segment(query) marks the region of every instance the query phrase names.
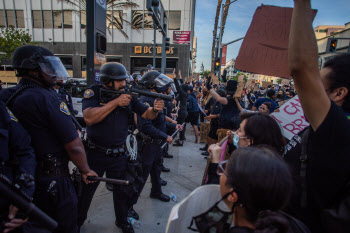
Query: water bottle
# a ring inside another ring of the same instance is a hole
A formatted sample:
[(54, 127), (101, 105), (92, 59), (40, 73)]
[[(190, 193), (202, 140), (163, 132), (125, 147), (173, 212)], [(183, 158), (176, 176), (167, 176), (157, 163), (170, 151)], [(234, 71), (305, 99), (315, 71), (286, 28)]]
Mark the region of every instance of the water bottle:
[(177, 198), (175, 194), (171, 193), (171, 199), (175, 202), (177, 202)]
[(133, 218), (128, 218), (129, 223), (130, 223), (134, 226), (132, 227), (139, 228), (141, 224), (141, 222)]

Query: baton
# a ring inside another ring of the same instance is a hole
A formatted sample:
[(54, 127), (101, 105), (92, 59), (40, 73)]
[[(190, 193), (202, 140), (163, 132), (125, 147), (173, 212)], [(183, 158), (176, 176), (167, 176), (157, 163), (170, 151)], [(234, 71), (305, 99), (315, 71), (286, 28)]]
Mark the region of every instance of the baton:
[[(177, 133), (181, 130), (181, 127), (177, 129), (171, 136), (173, 139), (175, 137)], [(163, 149), (164, 149), (164, 148), (167, 144), (167, 142), (166, 142), (159, 148)], [(180, 126), (184, 126), (186, 124), (184, 123)]]
[(123, 180), (107, 178), (97, 177), (93, 176), (89, 176), (88, 175), (87, 180), (94, 181), (100, 181), (112, 184), (121, 185), (129, 185), (129, 181), (127, 180)]

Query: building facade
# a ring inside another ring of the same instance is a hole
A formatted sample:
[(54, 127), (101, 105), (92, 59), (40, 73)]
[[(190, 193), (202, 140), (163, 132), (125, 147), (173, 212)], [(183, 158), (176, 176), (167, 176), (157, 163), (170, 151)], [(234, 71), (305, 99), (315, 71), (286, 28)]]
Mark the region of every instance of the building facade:
[[(72, 5), (63, 0), (0, 0), (0, 27), (11, 27), (25, 29), (32, 36), (32, 40), (49, 49), (60, 58), (72, 77), (86, 77), (86, 14), (84, 1), (78, 0), (71, 0)], [(122, 63), (131, 74), (137, 72), (148, 64), (153, 64), (153, 42), (154, 34), (152, 17), (148, 16), (146, 6), (146, 0), (133, 0), (134, 6), (130, 8), (119, 8), (111, 4), (107, 5), (107, 16), (106, 21), (107, 33), (107, 62), (114, 61)], [(196, 0), (161, 0), (168, 17), (168, 36), (170, 40), (170, 49), (167, 53), (167, 66), (166, 73), (171, 74), (174, 68), (182, 70), (183, 76), (190, 76), (192, 72), (192, 65), (191, 56), (193, 52), (194, 22)], [(156, 36), (157, 50), (156, 69), (160, 71), (161, 61), (161, 52), (162, 34), (157, 31)], [(187, 43), (183, 44), (176, 43), (174, 33), (183, 31), (189, 34)]]

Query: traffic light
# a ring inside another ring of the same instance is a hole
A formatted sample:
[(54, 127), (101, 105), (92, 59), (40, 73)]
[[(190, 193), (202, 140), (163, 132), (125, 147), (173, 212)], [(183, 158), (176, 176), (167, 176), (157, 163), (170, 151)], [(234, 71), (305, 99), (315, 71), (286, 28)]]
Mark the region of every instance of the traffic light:
[(326, 52), (331, 53), (337, 52), (336, 51), (338, 41), (338, 39), (333, 38), (329, 38), (327, 43), (327, 47)]
[(166, 38), (165, 45), (165, 50), (168, 51), (170, 50), (170, 38)]
[(218, 58), (216, 58), (215, 63), (215, 71), (218, 72), (219, 71), (221, 67), (220, 66), (220, 59)]

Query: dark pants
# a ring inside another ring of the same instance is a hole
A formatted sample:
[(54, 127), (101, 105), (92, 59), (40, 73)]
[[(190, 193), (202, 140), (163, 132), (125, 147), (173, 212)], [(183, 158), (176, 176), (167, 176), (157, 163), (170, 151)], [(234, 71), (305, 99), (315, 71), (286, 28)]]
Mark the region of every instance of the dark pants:
[[(127, 168), (127, 157), (123, 156), (115, 157), (104, 154), (106, 153), (95, 151), (88, 151), (87, 156), (89, 167), (97, 173), (99, 177), (102, 177), (106, 171), (106, 177), (110, 178), (119, 179), (124, 179), (123, 175)], [(84, 221), (86, 220), (88, 211), (94, 194), (100, 182), (95, 183), (87, 184), (83, 183), (82, 195), (79, 199), (78, 211), (79, 215), (78, 220), (78, 224), (79, 226), (83, 225)], [(119, 224), (127, 222), (128, 208), (128, 204), (129, 196), (124, 192), (119, 191), (123, 187), (115, 187), (113, 193), (113, 197), (114, 207), (116, 219)]]
[[(157, 195), (162, 193), (161, 186), (161, 178), (160, 180), (161, 168), (162, 152), (160, 148), (160, 145), (156, 144), (151, 144), (149, 143), (144, 146), (142, 151), (139, 152), (140, 157), (141, 157), (143, 173), (143, 178), (146, 183), (147, 180), (149, 175), (151, 175), (151, 181), (152, 185), (151, 192), (152, 194)], [(141, 193), (142, 192), (144, 185), (140, 187), (139, 193)]]
[[(74, 187), (70, 177), (61, 177), (59, 178), (36, 178), (36, 188), (34, 196), (34, 203), (42, 210), (52, 218), (58, 222), (58, 227), (53, 233), (74, 233), (78, 232), (77, 219), (78, 215), (77, 208), (78, 201)], [(23, 227), (23, 233), (45, 233), (50, 232), (44, 228), (37, 222), (30, 219)], [(56, 197), (51, 194), (47, 191), (52, 181), (56, 181), (56, 185), (51, 189), (57, 191)]]
[[(186, 111), (179, 111), (177, 120), (177, 124), (183, 124), (188, 115), (188, 112)], [(180, 131), (180, 136), (179, 138), (182, 142), (185, 138), (185, 126), (181, 132)]]

